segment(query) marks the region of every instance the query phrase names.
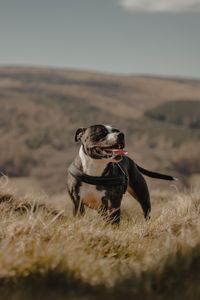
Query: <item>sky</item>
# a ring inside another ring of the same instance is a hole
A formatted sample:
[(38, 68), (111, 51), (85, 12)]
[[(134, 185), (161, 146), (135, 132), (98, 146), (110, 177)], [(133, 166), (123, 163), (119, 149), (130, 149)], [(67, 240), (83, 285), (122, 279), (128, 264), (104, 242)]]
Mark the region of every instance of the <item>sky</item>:
[(172, 76), (200, 78), (200, 0), (55, 0), (0, 0), (0, 65), (48, 66), (122, 74), (138, 74)]

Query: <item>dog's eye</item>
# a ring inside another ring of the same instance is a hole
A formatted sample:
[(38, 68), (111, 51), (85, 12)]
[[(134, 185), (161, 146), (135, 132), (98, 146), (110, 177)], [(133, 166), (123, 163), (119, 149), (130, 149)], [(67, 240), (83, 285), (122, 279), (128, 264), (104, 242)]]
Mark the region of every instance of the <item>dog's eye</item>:
[(108, 132), (105, 128), (105, 131), (104, 129), (102, 133), (105, 137), (108, 133)]
[(106, 130), (103, 129), (97, 132), (96, 130), (96, 133), (91, 135), (91, 137), (93, 141), (97, 141), (102, 139), (105, 138), (108, 133), (109, 132), (105, 129)]
[(106, 137), (107, 133), (108, 133), (106, 129), (104, 130), (100, 130), (102, 131), (98, 133), (98, 138), (100, 139)]

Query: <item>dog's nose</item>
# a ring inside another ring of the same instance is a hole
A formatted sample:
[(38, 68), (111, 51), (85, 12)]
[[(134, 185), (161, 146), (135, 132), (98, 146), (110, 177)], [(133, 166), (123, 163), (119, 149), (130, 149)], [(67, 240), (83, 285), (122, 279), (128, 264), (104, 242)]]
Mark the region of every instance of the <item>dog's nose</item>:
[(117, 137), (118, 138), (118, 142), (121, 144), (124, 144), (124, 134), (123, 133), (119, 133)]

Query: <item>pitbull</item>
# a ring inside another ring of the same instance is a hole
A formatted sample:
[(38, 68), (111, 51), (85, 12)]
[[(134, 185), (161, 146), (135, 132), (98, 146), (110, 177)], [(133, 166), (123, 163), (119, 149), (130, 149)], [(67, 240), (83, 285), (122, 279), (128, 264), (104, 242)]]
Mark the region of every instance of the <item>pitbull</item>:
[(85, 206), (95, 209), (107, 216), (111, 223), (120, 223), (120, 207), (123, 196), (127, 191), (138, 201), (142, 208), (145, 218), (148, 218), (151, 210), (151, 205), (149, 191), (145, 180), (142, 174), (155, 178), (167, 180), (175, 180), (174, 177), (146, 170), (139, 166), (129, 157), (124, 149), (125, 145), (125, 137), (123, 132), (109, 125), (94, 125), (87, 128), (80, 128), (76, 131), (75, 138), (75, 142), (81, 142), (80, 150), (75, 159), (68, 169), (67, 180), (67, 188), (74, 206), (74, 215), (83, 215), (85, 211)]

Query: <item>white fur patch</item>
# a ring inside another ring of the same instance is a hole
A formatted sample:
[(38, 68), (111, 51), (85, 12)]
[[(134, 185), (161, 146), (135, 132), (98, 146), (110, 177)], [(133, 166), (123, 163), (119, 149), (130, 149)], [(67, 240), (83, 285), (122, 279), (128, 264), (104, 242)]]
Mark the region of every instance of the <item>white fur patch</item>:
[(106, 139), (110, 144), (111, 142), (111, 144), (116, 142), (116, 138), (118, 134), (119, 133), (114, 132), (113, 134), (112, 129), (113, 128), (109, 125), (105, 125), (105, 126), (108, 131), (108, 133)]
[(116, 138), (118, 133), (109, 133), (106, 138), (109, 143), (111, 143), (111, 144), (116, 142)]
[(102, 159), (93, 159), (84, 153), (83, 148), (83, 146), (81, 146), (79, 151), (79, 155), (82, 163), (83, 169), (83, 170), (87, 175), (96, 176), (101, 176), (106, 167), (108, 163), (108, 160)]
[[(98, 209), (101, 207), (102, 203), (102, 199), (105, 195), (105, 190), (101, 191), (96, 190), (96, 186), (92, 185), (82, 182), (79, 193), (81, 201), (84, 204), (91, 208)], [(86, 155), (83, 150), (83, 146), (82, 145), (79, 151), (79, 155), (82, 163), (84, 173), (88, 175), (95, 176), (101, 176), (106, 167), (106, 166), (108, 162), (107, 162), (100, 160), (95, 160)]]
[(108, 125), (104, 125), (110, 134), (112, 131), (112, 126)]

